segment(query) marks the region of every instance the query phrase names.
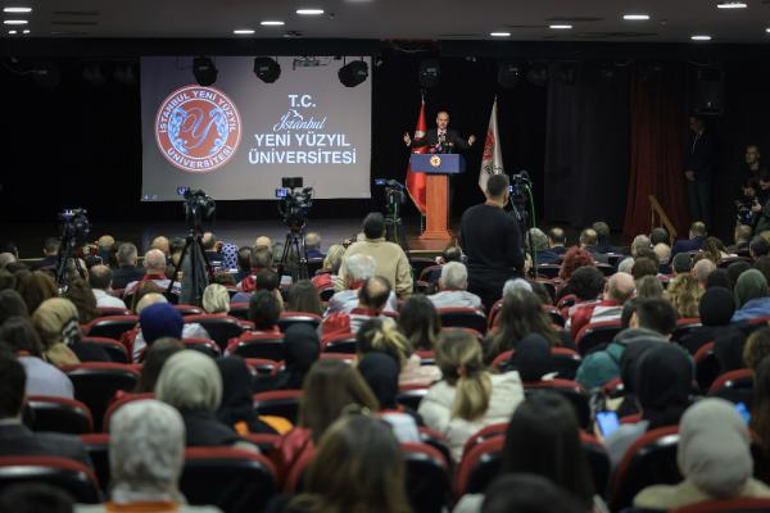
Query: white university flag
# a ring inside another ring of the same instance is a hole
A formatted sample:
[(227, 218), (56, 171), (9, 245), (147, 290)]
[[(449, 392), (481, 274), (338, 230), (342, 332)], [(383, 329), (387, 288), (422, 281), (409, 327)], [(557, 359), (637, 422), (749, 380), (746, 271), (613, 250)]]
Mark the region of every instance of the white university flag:
[(491, 114), (486, 137), (478, 182), (482, 192), (486, 192), (488, 179), (491, 175), (496, 174), (504, 173), (504, 168), (499, 137), (497, 118), (497, 103), (495, 98)]

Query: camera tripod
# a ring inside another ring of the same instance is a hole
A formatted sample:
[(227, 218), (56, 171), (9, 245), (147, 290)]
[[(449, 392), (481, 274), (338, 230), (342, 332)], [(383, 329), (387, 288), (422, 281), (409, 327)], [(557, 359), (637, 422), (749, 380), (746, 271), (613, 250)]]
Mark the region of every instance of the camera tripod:
[[(81, 266), (80, 259), (76, 256), (77, 241), (75, 237), (62, 237), (59, 247), (63, 248), (57, 264), (55, 277), (57, 285), (62, 292), (67, 285), (69, 272), (74, 269), (79, 277), (83, 278), (85, 275), (85, 269)], [(72, 266), (68, 265), (72, 261)]]
[(279, 267), (281, 275), (287, 274), (287, 268), (292, 279), (292, 284), (300, 280), (309, 278), (308, 261), (307, 250), (305, 244), (305, 232), (304, 227), (290, 227), (289, 231), (287, 232), (281, 257)]
[(400, 212), (401, 206), (401, 201), (403, 197), (403, 192), (393, 189), (386, 189), (387, 213), (384, 219), (386, 232), (385, 239), (400, 245), (404, 251), (411, 265), (411, 256)]
[(172, 291), (180, 272), (185, 265), (185, 259), (189, 254), (189, 270), (183, 274), (183, 279), (188, 286), (182, 286), (182, 293), (177, 302), (201, 306), (204, 291), (208, 283), (208, 277), (211, 271), (210, 264), (202, 243), (202, 230), (196, 226), (192, 226), (189, 231), (178, 263), (175, 269), (165, 294), (166, 298), (172, 303), (177, 299)]

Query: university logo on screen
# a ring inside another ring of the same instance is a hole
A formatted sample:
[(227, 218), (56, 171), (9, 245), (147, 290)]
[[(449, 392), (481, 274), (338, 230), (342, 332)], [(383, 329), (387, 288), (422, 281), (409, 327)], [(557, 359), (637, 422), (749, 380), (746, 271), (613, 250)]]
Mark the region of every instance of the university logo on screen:
[(161, 153), (174, 166), (184, 171), (194, 173), (208, 173), (226, 164), (235, 154), (241, 139), (241, 120), (236, 106), (225, 94), (215, 88), (190, 85), (176, 90), (163, 101), (156, 116), (155, 129), (156, 140)]

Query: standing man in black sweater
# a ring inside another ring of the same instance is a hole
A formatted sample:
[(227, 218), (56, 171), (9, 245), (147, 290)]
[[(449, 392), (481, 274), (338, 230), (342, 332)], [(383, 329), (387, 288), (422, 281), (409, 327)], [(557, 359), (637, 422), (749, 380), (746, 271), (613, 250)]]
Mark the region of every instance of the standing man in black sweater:
[(714, 173), (715, 151), (715, 142), (711, 133), (707, 131), (703, 118), (693, 114), (688, 121), (691, 134), (688, 141), (688, 146), (685, 150), (685, 177), (687, 181), (691, 222), (701, 221), (710, 226), (711, 197), (712, 181)]
[(484, 203), (470, 208), (462, 215), (460, 230), (459, 242), (467, 257), (469, 280), (468, 290), (481, 298), (488, 311), (501, 296), (504, 283), (510, 278), (523, 275), (525, 268), (525, 258), (522, 246), (522, 237), (517, 221), (503, 210), (509, 199), (509, 179), (507, 175), (497, 174), (489, 178), (486, 195), (488, 200)]

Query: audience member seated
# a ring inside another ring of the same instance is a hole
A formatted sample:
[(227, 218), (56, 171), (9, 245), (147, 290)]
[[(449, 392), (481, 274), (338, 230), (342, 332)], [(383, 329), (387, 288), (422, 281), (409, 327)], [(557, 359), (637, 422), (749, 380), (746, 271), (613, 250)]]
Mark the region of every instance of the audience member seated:
[(636, 282), (636, 294), (638, 298), (661, 298), (665, 297), (665, 291), (661, 282), (656, 276), (645, 276)]
[(763, 256), (770, 254), (770, 242), (762, 236), (756, 235), (752, 240), (749, 247), (750, 257), (755, 260)]
[(358, 363), (356, 367), (377, 399), (380, 407), (379, 416), (389, 423), (400, 443), (420, 443), (420, 438), (417, 422), (415, 418), (416, 413), (404, 409), (397, 404), (396, 399), (399, 389), (399, 367), (398, 362), (388, 355), (383, 353), (372, 352), (365, 355)]
[[(345, 255), (347, 274), (341, 284), (342, 289), (335, 293), (329, 300), (326, 315), (337, 313), (349, 313), (358, 306), (358, 292), (365, 281), (375, 275), (376, 271), (376, 264), (374, 260), (371, 256), (362, 254)], [(394, 293), (392, 297), (388, 302), (390, 307), (395, 311), (396, 309), (396, 299)]]
[[(500, 476), (532, 474), (549, 479), (560, 490), (569, 494), (582, 507), (581, 511), (607, 511), (600, 496), (595, 495), (593, 480), (587, 457), (580, 438), (578, 420), (573, 407), (568, 400), (555, 393), (539, 393), (523, 401), (513, 414), (506, 431), (500, 471)], [(471, 494), (463, 497), (453, 513), (473, 513), (481, 511), (482, 495)]]
[(235, 278), (236, 284), (241, 282), (251, 273), (251, 262), (252, 248), (248, 246), (243, 246), (238, 249), (237, 254), (237, 268), (238, 270), (235, 274)]
[(726, 269), (720, 269), (718, 268), (711, 273), (707, 279), (706, 284), (706, 289), (714, 287), (720, 287), (725, 288), (732, 292), (734, 286)]
[(412, 351), (433, 351), (441, 329), (441, 320), (431, 298), (418, 294), (409, 298), (402, 306), (399, 315), (398, 325), (408, 340)]
[[(698, 281), (693, 277), (689, 275), (679, 275), (671, 281), (666, 291), (666, 298), (669, 300), (676, 310), (679, 318), (697, 318), (699, 314), (698, 306), (704, 291), (699, 285)], [(701, 262), (706, 262), (706, 259)]]
[(561, 292), (562, 296), (572, 295), (576, 296), (577, 302), (567, 310), (567, 318), (569, 318), (577, 307), (584, 303), (598, 301), (605, 287), (605, 279), (603, 273), (593, 266), (585, 266), (577, 269), (564, 287)]
[(582, 328), (589, 324), (620, 319), (623, 304), (634, 295), (635, 287), (634, 279), (631, 275), (619, 272), (611, 276), (606, 284), (602, 300), (597, 302), (590, 302), (576, 305), (572, 310), (565, 326), (575, 338)]
[(702, 250), (712, 262), (716, 263), (731, 256), (727, 248), (721, 240), (715, 237), (711, 236), (706, 238), (702, 246)]
[(221, 404), (223, 392), (222, 376), (213, 359), (199, 352), (192, 350), (183, 350), (171, 356), (163, 366), (155, 386), (155, 394), (157, 399), (171, 405), (179, 411), (184, 421), (187, 446), (234, 446), (248, 450), (257, 450), (254, 446), (243, 441), (233, 428), (222, 423), (216, 416)]
[(150, 246), (150, 250), (156, 249), (162, 252), (165, 257), (170, 257), (171, 253), (171, 245), (169, 239), (165, 236), (160, 235), (154, 238)]
[(549, 247), (550, 251), (559, 255), (564, 255), (567, 251), (566, 242), (567, 240), (563, 228), (555, 227), (549, 230), (548, 237)]
[(595, 230), (591, 228), (586, 228), (581, 232), (579, 240), (580, 248), (589, 253), (592, 257), (594, 261), (604, 263), (608, 262), (606, 255), (598, 251), (596, 246), (598, 241), (597, 234)]
[(606, 222), (598, 221), (592, 224), (592, 228), (596, 234), (596, 242), (594, 245), (595, 252), (601, 254), (607, 254), (616, 253), (617, 249), (610, 243), (610, 235), (611, 233), (610, 228)]
[(78, 506), (77, 513), (115, 513), (123, 511), (151, 511), (155, 513), (214, 513), (220, 510), (214, 507), (188, 506), (178, 487), (184, 463), (185, 435), (185, 426), (179, 413), (174, 408), (155, 400), (143, 400), (127, 404), (120, 408), (112, 418), (110, 429), (109, 456), (111, 483), (108, 503), (96, 506)]
[(6, 347), (16, 355), (26, 374), (26, 395), (38, 395), (62, 397), (68, 399), (74, 399), (74, 391), (72, 382), (63, 372), (43, 359), (43, 352), (42, 343), (37, 332), (27, 318), (19, 317), (10, 317), (0, 327), (0, 349)]
[[(559, 278), (565, 281), (569, 280), (577, 269), (584, 266), (595, 266), (593, 256), (583, 249), (576, 247), (572, 247), (565, 253), (559, 274)], [(560, 297), (563, 296), (560, 292)]]
[(734, 234), (734, 244), (728, 247), (728, 252), (732, 254), (736, 254), (740, 256), (749, 256), (749, 245), (751, 241), (753, 233), (751, 226), (742, 224), (738, 224), (735, 229)]
[(441, 274), (444, 265), (451, 262), (463, 263), (463, 256), (462, 249), (456, 245), (450, 244), (445, 248), (440, 256), (436, 257), (435, 261), (437, 265), (426, 268), (420, 278), (431, 285), (436, 285), (439, 281)]
[(322, 325), (324, 336), (337, 333), (356, 333), (365, 322), (373, 318), (381, 318), (388, 322), (394, 321), (382, 313), (384, 311), (392, 291), (390, 284), (386, 278), (376, 276), (366, 280), (358, 291), (358, 306), (349, 313), (338, 312), (327, 316)]
[(635, 236), (630, 246), (630, 252), (632, 257), (636, 258), (640, 250), (652, 250), (653, 244), (649, 236), (642, 234)]
[(47, 300), (58, 296), (57, 284), (51, 274), (43, 271), (23, 272), (18, 277), (17, 291), (21, 296), (27, 306), (28, 310), (31, 316), (43, 302)]
[(43, 302), (32, 316), (32, 322), (40, 336), (44, 349), (44, 354), (47, 360), (58, 367), (77, 364), (83, 361), (92, 361), (111, 362), (110, 356), (98, 344), (83, 342), (77, 310), (74, 304), (66, 298), (52, 298)]
[(678, 255), (677, 255), (672, 258), (672, 270), (675, 277), (682, 274), (688, 274), (692, 272), (692, 259), (690, 253), (683, 253)]
[(16, 256), (11, 253), (5, 252), (0, 253), (0, 270), (5, 270), (8, 266), (17, 262)]
[(0, 456), (50, 456), (61, 457), (77, 461), (91, 468), (93, 466), (83, 444), (78, 437), (63, 434), (32, 432), (22, 422), (22, 414), (25, 397), (26, 382), (27, 378), (24, 366), (18, 361), (6, 350), (0, 350)]
[(407, 481), (404, 461), (397, 439), (387, 425), (371, 417), (360, 415), (348, 415), (333, 423), (318, 441), (318, 447), (314, 458), (305, 472), (302, 493), (294, 498), (284, 500), (282, 505), (274, 505), (272, 511), (286, 513), (340, 512), (376, 511), (382, 513), (405, 513), (411, 511), (405, 487)]
[(711, 260), (707, 258), (704, 258), (694, 263), (692, 271), (693, 276), (697, 281), (699, 287), (705, 288), (708, 278), (717, 268), (715, 263)]
[[(154, 249), (147, 252), (144, 259), (145, 275), (141, 280), (132, 282), (127, 285), (123, 296), (129, 296), (135, 293), (138, 287), (142, 282), (151, 281), (163, 290), (167, 290), (171, 281), (166, 276), (166, 256), (158, 249)], [(172, 293), (179, 294), (181, 286), (178, 282), (174, 282), (172, 289)]]
[(416, 385), (429, 386), (442, 378), (441, 373), (437, 365), (422, 365), (420, 356), (413, 353), (408, 340), (392, 322), (384, 322), (380, 319), (372, 319), (362, 325), (356, 336), (357, 354), (361, 356), (374, 352), (379, 352), (387, 354), (393, 358), (399, 365), (399, 385)]
[(562, 330), (558, 331), (554, 326), (548, 313), (543, 310), (541, 301), (534, 293), (518, 289), (505, 295), (501, 309), (497, 317), (497, 329), (490, 334), (484, 344), (485, 350), (484, 360), (489, 364), (501, 353), (515, 348), (517, 343), (529, 334), (538, 334), (544, 337), (553, 348), (559, 346), (574, 348), (574, 344), (568, 332)]
[(181, 340), (170, 337), (163, 337), (158, 339), (150, 346), (146, 350), (139, 380), (133, 393), (154, 393), (155, 386), (159, 375), (166, 361), (173, 355), (185, 349), (185, 345)]
[[(339, 277), (339, 270), (342, 264), (346, 249), (343, 245), (335, 244), (329, 248), (322, 264), (322, 268), (316, 272), (316, 276), (312, 277), (312, 283), (319, 291), (332, 287), (337, 288), (339, 282), (341, 281)], [(344, 286), (339, 283), (341, 289)]]
[(320, 299), (318, 291), (314, 286), (310, 280), (301, 280), (289, 287), (288, 296), (288, 301), (285, 309), (290, 312), (300, 312), (318, 315), (323, 315), (324, 311)]
[(345, 413), (354, 411), (377, 412), (380, 408), (376, 398), (358, 371), (347, 363), (339, 360), (319, 360), (313, 364), (303, 383), (303, 393), (300, 401), (299, 424), (282, 439), (276, 458), (281, 475), (285, 475), (292, 466), (307, 451), (312, 451), (314, 447), (333, 423)]
[(117, 259), (118, 267), (113, 270), (112, 281), (112, 286), (117, 289), (125, 289), (129, 283), (141, 280), (146, 272), (142, 267), (137, 266), (138, 258), (138, 251), (136, 246), (131, 243), (124, 243), (119, 246), (117, 253)]
[[(215, 360), (222, 378), (222, 399), (217, 413), (217, 417), (221, 423), (231, 428), (240, 435), (246, 435), (252, 433), (274, 434), (279, 432), (287, 432), (292, 426), (287, 420), (276, 417), (270, 417), (267, 422), (255, 414), (252, 396), (252, 375), (243, 359), (238, 356), (227, 356)], [(271, 426), (275, 424), (276, 428)]]
[(231, 299), (231, 303), (240, 303), (249, 302), (251, 298), (256, 291), (266, 291), (273, 295), (282, 310), (284, 305), (280, 287), (280, 282), (281, 278), (275, 270), (267, 269), (262, 269), (254, 275), (249, 276), (246, 281), (253, 280), (253, 290), (249, 292), (238, 291)]
[(468, 274), (466, 266), (460, 262), (450, 262), (443, 265), (441, 269), (441, 276), (439, 280), (439, 292), (428, 297), (436, 308), (470, 308), (483, 309), (480, 297), (472, 293), (467, 291), (468, 283)]
[(138, 306), (139, 322), (139, 327), (125, 336), (131, 340), (133, 360), (139, 362), (145, 348), (152, 345), (158, 338), (169, 337), (178, 339), (187, 338), (196, 338), (209, 339), (209, 335), (201, 325), (196, 323), (185, 323), (181, 313), (168, 303), (165, 297), (159, 294), (151, 293), (143, 297)]
[(217, 241), (215, 235), (211, 232), (205, 232), (201, 238), (201, 244), (205, 253), (205, 256), (211, 266), (215, 268), (221, 267), (222, 261), (222, 256), (217, 249)]
[(503, 364), (500, 368), (506, 371), (514, 370), (518, 371), (521, 378), (524, 383), (535, 382), (543, 380), (548, 380), (559, 377), (556, 370), (551, 348), (546, 339), (538, 334), (530, 334), (517, 343), (516, 349), (509, 360)]
[(402, 248), (397, 244), (385, 240), (386, 229), (383, 216), (379, 213), (370, 213), (364, 220), (363, 224), (364, 240), (352, 244), (346, 251), (346, 256), (340, 269), (340, 276), (345, 283), (348, 274), (347, 265), (350, 256), (360, 254), (371, 256), (374, 260), (376, 265), (376, 274), (385, 278), (392, 284), (395, 293), (401, 300), (412, 294), (413, 283), (411, 266)]
[[(257, 275), (264, 270), (272, 271), (274, 263), (272, 249), (268, 246), (256, 246), (252, 249), (251, 258), (251, 270), (248, 276), (246, 277), (237, 285), (240, 290), (247, 293), (253, 292), (259, 288), (257, 281)], [(234, 301), (239, 301), (234, 298)]]
[(284, 341), (284, 368), (277, 375), (258, 376), (253, 385), (253, 392), (262, 392), (272, 390), (302, 390), (304, 380), (312, 365), (319, 359), (320, 351), (320, 345), (317, 332), (309, 324), (299, 323), (291, 326), (286, 330)]
[(316, 232), (308, 232), (305, 236), (305, 245), (307, 253), (307, 257), (310, 259), (323, 259), (325, 256), (321, 250), (321, 246), (322, 240), (320, 234)]
[(677, 461), (684, 480), (676, 485), (653, 485), (642, 490), (634, 499), (633, 507), (660, 510), (671, 510), (707, 501), (741, 498), (770, 498), (770, 487), (752, 477), (754, 465), (750, 448), (751, 437), (745, 422), (731, 403), (718, 398), (707, 398), (696, 403), (685, 412), (681, 420), (677, 450)]
[(693, 355), (704, 345), (734, 333), (741, 333), (730, 323), (735, 310), (735, 299), (730, 290), (720, 287), (711, 287), (704, 292), (698, 304), (698, 313), (702, 326), (691, 331), (678, 342)]
[(635, 281), (647, 276), (658, 276), (659, 266), (656, 256), (652, 253), (652, 258), (645, 256), (640, 256), (636, 258), (631, 270), (631, 276)]
[(29, 319), (29, 313), (26, 305), (22, 297), (15, 290), (9, 289), (2, 289), (0, 292), (0, 327), (8, 319), (12, 317), (21, 317)]
[(473, 335), (461, 330), (454, 329), (443, 332), (437, 345), (437, 363), (443, 375), (442, 381), (433, 385), (421, 402), (418, 412), (424, 419), (426, 426), (446, 436), (454, 461), (459, 462), (462, 456), (464, 445), (470, 437), (486, 426), (507, 421), (524, 398), (522, 383), (518, 373), (514, 371), (501, 374), (491, 374), (485, 369), (481, 346)]
[(255, 239), (254, 244), (254, 248), (258, 248), (262, 247), (267, 248), (272, 248), (273, 246), (272, 240), (269, 237), (265, 236), (259, 236)]
[(45, 270), (54, 270), (58, 264), (60, 247), (60, 238), (49, 237), (44, 242), (43, 252), (44, 258), (37, 262), (33, 263), (30, 267), (30, 271)]
[(753, 269), (749, 269), (741, 274), (736, 281), (735, 290), (735, 294), (738, 308), (734, 314), (732, 320), (734, 322), (748, 321), (755, 318), (770, 315), (770, 300), (767, 281), (760, 271)]
[(662, 243), (669, 244), (669, 235), (666, 229), (662, 227), (657, 227), (653, 229), (652, 228), (649, 238), (652, 246)]
[(705, 241), (707, 233), (705, 224), (699, 220), (691, 224), (689, 232), (689, 239), (677, 240), (672, 249), (672, 255), (675, 256), (680, 253), (697, 251), (701, 250)]
[(731, 290), (734, 290), (735, 285), (737, 281), (741, 274), (750, 269), (752, 269), (753, 265), (745, 261), (739, 261), (731, 263), (727, 268), (727, 271), (729, 279), (732, 284)]
[(666, 343), (652, 343), (646, 351), (639, 357), (633, 372), (634, 384), (633, 388), (641, 411), (641, 421), (634, 423), (624, 424), (604, 440), (613, 468), (616, 468), (632, 444), (647, 431), (661, 427), (678, 424), (680, 418), (690, 403), (690, 394), (694, 373), (694, 365), (689, 355), (681, 348), (675, 345)]
[(577, 513), (587, 511), (576, 503), (572, 496), (554, 485), (550, 480), (539, 475), (519, 473), (501, 475), (488, 486), (485, 494), (483, 503), (478, 511), (482, 513), (506, 513), (517, 512), (540, 513)]
[(81, 325), (85, 325), (99, 317), (99, 313), (95, 296), (87, 280), (77, 278), (69, 281), (64, 297), (72, 302), (76, 308), (78, 315), (78, 320)]
[(536, 227), (534, 227), (529, 230), (529, 237), (535, 252), (534, 259), (534, 263), (538, 264), (558, 264), (562, 256), (550, 250), (548, 238), (544, 232)]
[[(219, 268), (220, 271), (232, 276), (231, 272), (237, 272), (239, 267), (239, 255), (238, 257), (239, 248), (234, 243), (226, 242), (221, 244), (219, 251), (221, 258), (221, 264)], [(235, 280), (233, 276), (233, 286), (240, 280)]]
[(254, 332), (259, 333), (279, 333), (278, 323), (281, 313), (281, 307), (274, 294), (266, 290), (258, 290), (251, 298), (249, 302), (248, 320), (254, 324)]
[(220, 314), (224, 316), (228, 314), (230, 310), (230, 296), (225, 286), (215, 283), (207, 286), (204, 290), (202, 301), (203, 310), (208, 314)]
[(604, 347), (599, 347), (585, 356), (576, 374), (575, 380), (590, 391), (599, 388), (611, 380), (621, 375), (621, 366), (623, 355), (629, 346), (643, 339), (664, 342), (668, 339), (676, 327), (677, 318), (676, 311), (666, 299), (637, 299), (628, 301), (624, 310), (631, 310), (628, 328), (619, 333), (612, 342)]
[(659, 243), (654, 246), (653, 250), (658, 259), (659, 264), (658, 273), (665, 275), (669, 275), (673, 273), (673, 270), (671, 264), (671, 248), (667, 244), (663, 243)]
[(95, 265), (89, 271), (89, 283), (98, 308), (120, 308), (127, 309), (123, 300), (111, 294), (113, 278), (113, 272), (107, 265)]

